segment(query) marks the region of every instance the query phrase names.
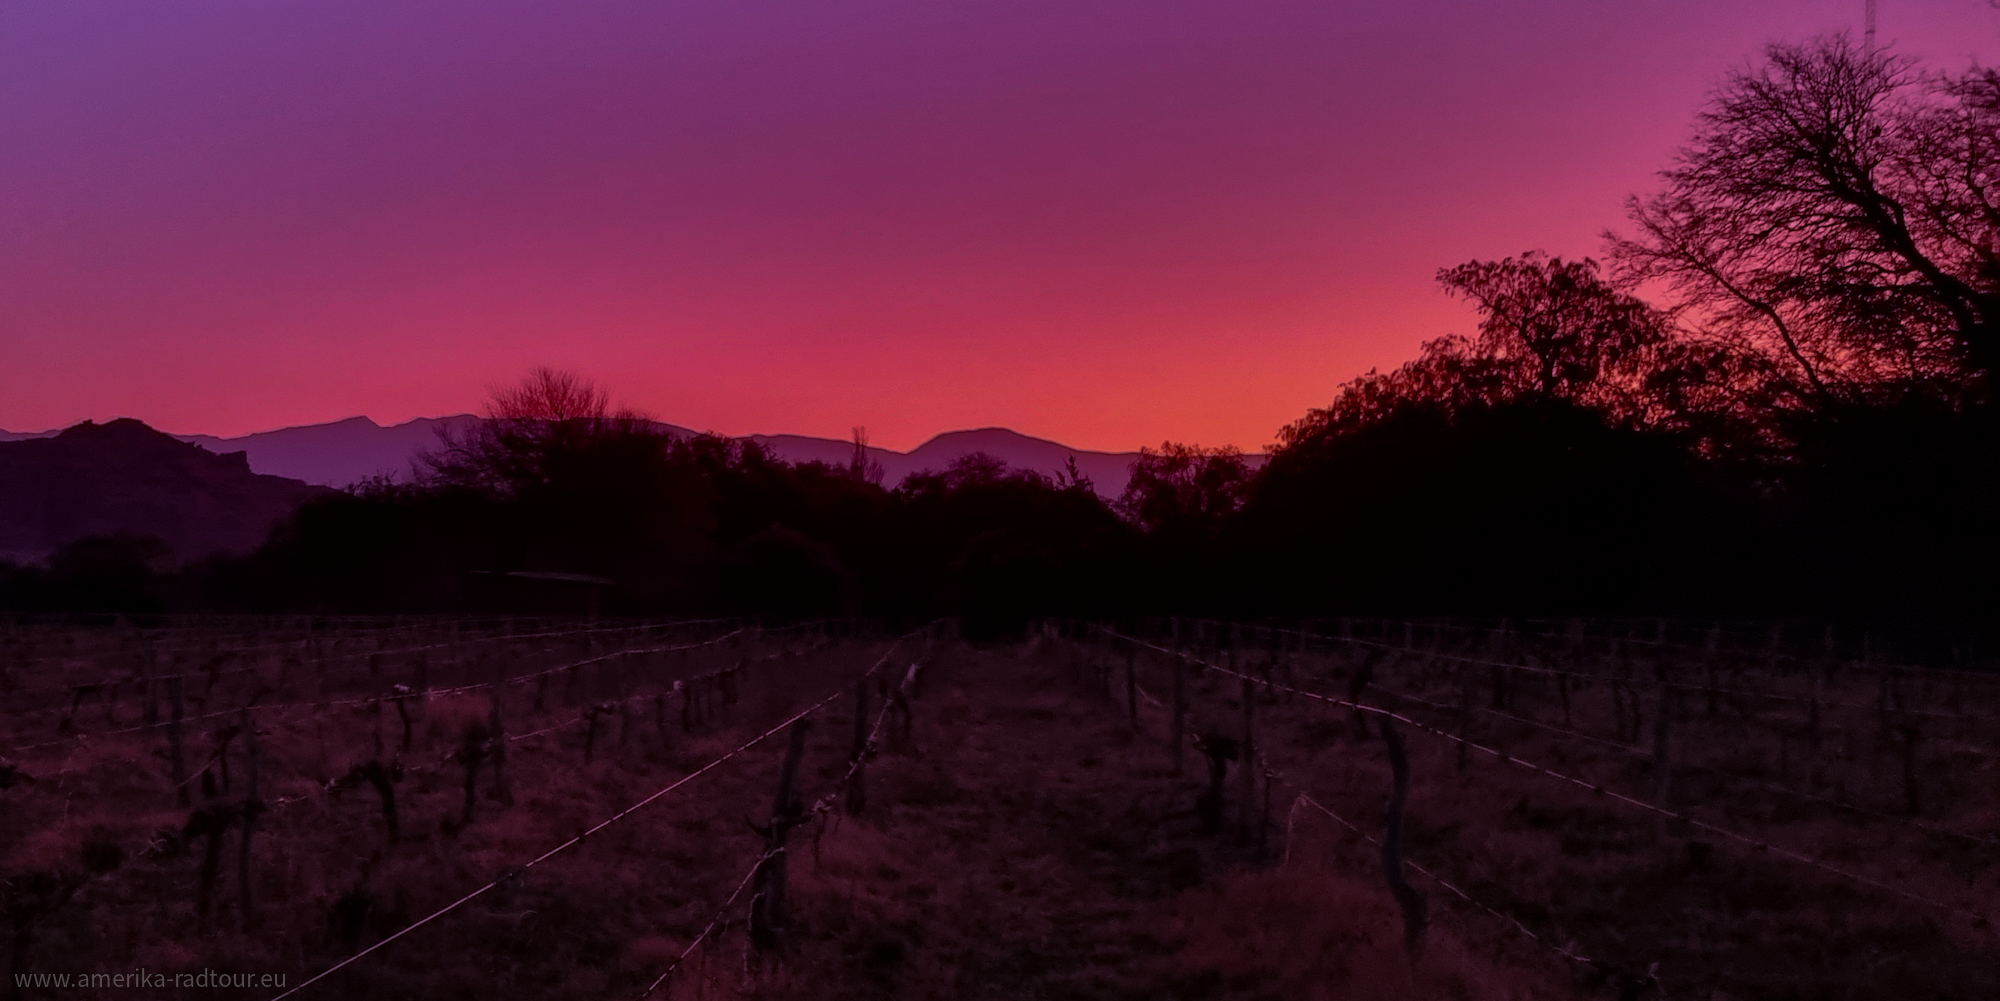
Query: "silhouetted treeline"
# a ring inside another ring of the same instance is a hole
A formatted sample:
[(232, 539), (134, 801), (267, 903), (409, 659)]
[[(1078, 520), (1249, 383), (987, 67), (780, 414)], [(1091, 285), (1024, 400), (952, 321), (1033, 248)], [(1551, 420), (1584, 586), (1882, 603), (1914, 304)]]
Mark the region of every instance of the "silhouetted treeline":
[(1451, 409), (1413, 402), (1354, 427), (1299, 434), (1253, 475), (1238, 456), (1177, 446), (1146, 453), (1125, 498), (1108, 504), (1083, 483), (1058, 483), (978, 456), (888, 489), (841, 467), (776, 463), (755, 446), (717, 438), (673, 438), (615, 420), (558, 446), (516, 479), (479, 485), (448, 475), (370, 487), (311, 502), (258, 553), (169, 573), (157, 542), (134, 538), (85, 540), (0, 584), (11, 607), (360, 612), (750, 613), (784, 618), (853, 614), (905, 620), (964, 613), (975, 630), (1004, 632), (1032, 615), (1112, 616), (1166, 612), (1266, 616), (1386, 614), (1840, 614), (1981, 618), (1995, 596), (1986, 573), (1996, 549), (1995, 441), (1989, 410), (1915, 406), (1827, 410), (1789, 429), (1798, 443), (1775, 462), (1745, 463), (1707, 457), (1691, 435), (1619, 424), (1575, 402), (1530, 398)]
[(907, 620), (957, 612), (977, 630), (1004, 631), (1031, 615), (1646, 614), (1839, 614), (1984, 621), (1999, 594), (1989, 581), (2000, 543), (2000, 442), (1992, 397), (2000, 335), (2000, 74), (1930, 72), (1899, 56), (1837, 37), (1775, 48), (1719, 88), (1658, 192), (1630, 202), (1632, 235), (1608, 234), (1608, 264), (1532, 253), (1441, 270), (1439, 282), (1479, 312), (1475, 332), (1434, 339), (1406, 366), (1362, 376), (1283, 431), (1267, 463), (1253, 471), (1238, 452), (1171, 444), (1145, 452), (1123, 497), (1107, 503), (1083, 479), (1012, 471), (982, 456), (888, 487), (861, 457), (844, 467), (781, 464), (750, 443), (663, 435), (582, 379), (545, 370), (497, 397), (483, 425), (438, 447), (412, 484), (378, 484), (311, 503), (253, 558), (204, 564), (163, 585), (132, 574), (134, 539), (78, 551), (7, 583), (14, 605), (110, 600), (269, 610), (735, 612), (787, 617), (850, 614)]
[(778, 463), (753, 444), (712, 437), (676, 438), (613, 421), (601, 438), (583, 434), (550, 454), (551, 468), (517, 482), (481, 488), (443, 478), (408, 486), (379, 485), (311, 505), (254, 558), (213, 567), (208, 600), (236, 605), (344, 611), (601, 611), (607, 613), (752, 613), (785, 618), (857, 614), (908, 620), (966, 611), (1011, 621), (1057, 608), (1110, 610), (1124, 606), (1138, 538), (1085, 484), (1061, 486), (974, 456), (943, 472), (916, 477), (892, 491), (828, 465)]
[(182, 592), (184, 580), (194, 574), (178, 572), (170, 546), (155, 536), (119, 534), (80, 538), (61, 547), (43, 564), (0, 561), (0, 609), (34, 612), (69, 611), (153, 612), (200, 605)]

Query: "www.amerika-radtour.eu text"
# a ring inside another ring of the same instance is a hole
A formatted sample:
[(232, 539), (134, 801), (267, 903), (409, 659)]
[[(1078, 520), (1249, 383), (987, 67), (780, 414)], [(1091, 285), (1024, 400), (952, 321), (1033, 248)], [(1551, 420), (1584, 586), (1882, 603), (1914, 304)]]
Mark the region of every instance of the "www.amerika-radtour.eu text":
[(14, 975), (14, 986), (18, 988), (144, 988), (155, 989), (178, 988), (282, 988), (286, 986), (287, 974), (233, 973), (207, 970), (185, 973), (168, 973), (143, 969), (120, 973), (18, 973)]

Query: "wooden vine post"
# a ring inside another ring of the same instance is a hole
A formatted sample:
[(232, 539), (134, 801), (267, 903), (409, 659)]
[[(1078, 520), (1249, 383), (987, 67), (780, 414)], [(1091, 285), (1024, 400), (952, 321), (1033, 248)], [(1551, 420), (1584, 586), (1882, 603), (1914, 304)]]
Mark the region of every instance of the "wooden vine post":
[(158, 695), (153, 676), (158, 667), (158, 652), (151, 642), (147, 642), (141, 653), (140, 666), (141, 675), (140, 680), (144, 697), (143, 723), (148, 726), (157, 725), (159, 714)]
[(493, 743), (489, 732), (481, 732), (475, 724), (466, 735), (455, 757), (464, 770), (462, 811), (459, 823), (463, 827), (471, 825), (475, 812), (477, 796), (477, 778), (479, 770), (491, 757)]
[(1462, 775), (1470, 766), (1470, 742), (1474, 708), (1474, 700), (1473, 687), (1469, 675), (1462, 675), (1460, 687), (1460, 701), (1457, 711), (1457, 749), (1456, 770)]
[(907, 670), (900, 684), (887, 693), (892, 713), (895, 718), (895, 743), (902, 753), (911, 753), (913, 742), (913, 711), (911, 703), (917, 696), (922, 662), (913, 662)]
[(178, 804), (184, 807), (189, 804), (183, 733), (182, 728), (184, 714), (183, 681), (179, 674), (168, 679), (168, 687), (171, 713), (168, 730), (171, 776), (175, 785)]
[(869, 735), (868, 707), (869, 703), (867, 678), (857, 679), (854, 695), (854, 732), (850, 763), (852, 774), (845, 796), (845, 810), (849, 815), (858, 816), (864, 811), (866, 799), (865, 786), (865, 768)]
[(1719, 621), (1712, 626), (1707, 635), (1704, 646), (1704, 661), (1707, 685), (1706, 698), (1706, 714), (1711, 717), (1717, 715), (1719, 708), (1718, 664), (1722, 625)]
[(1262, 802), (1257, 830), (1256, 845), (1258, 862), (1262, 863), (1268, 860), (1268, 837), (1271, 825), (1270, 820), (1274, 773), (1265, 768), (1263, 775), (1264, 779), (1263, 785)]
[[(1283, 681), (1287, 689), (1282, 696), (1283, 703), (1290, 705), (1295, 697), (1295, 670), (1302, 651), (1303, 640), (1301, 636), (1295, 633), (1283, 638), (1280, 642), (1280, 659)], [(1405, 623), (1406, 631), (1409, 623)]]
[(1375, 669), (1378, 655), (1373, 652), (1363, 650), (1360, 655), (1360, 663), (1350, 678), (1347, 690), (1348, 700), (1356, 705), (1353, 711), (1353, 719), (1358, 740), (1366, 740), (1369, 733), (1367, 714), (1358, 706), (1369, 685), (1373, 683)]
[[(1652, 761), (1654, 772), (1654, 803), (1662, 812), (1671, 810), (1670, 798), (1672, 769), (1671, 750), (1671, 726), (1674, 708), (1674, 689), (1668, 680), (1662, 667), (1657, 683), (1657, 707), (1654, 725), (1654, 743)], [(1659, 818), (1661, 831), (1665, 832), (1668, 818), (1663, 815)]]
[(600, 720), (605, 716), (618, 712), (620, 707), (617, 703), (607, 701), (598, 703), (586, 709), (584, 715), (586, 726), (584, 762), (588, 764), (594, 761), (594, 751), (596, 740), (600, 727)]
[(406, 754), (410, 751), (413, 733), (413, 722), (410, 716), (407, 703), (415, 692), (408, 686), (398, 684), (393, 686), (390, 700), (394, 705), (401, 724), (402, 734), (399, 753)]
[[(1585, 626), (1581, 618), (1573, 618), (1569, 621), (1570, 671), (1579, 675), (1585, 674), (1587, 644)], [(1564, 729), (1574, 728), (1570, 692), (1570, 673), (1556, 675)]]
[(226, 725), (214, 732), (218, 745), (214, 760), (220, 765), (221, 785), (222, 791), (228, 791), (231, 787), (230, 760), (230, 745), (241, 732), (241, 725)]
[(804, 751), (811, 718), (800, 720), (792, 726), (786, 755), (782, 766), (770, 821), (767, 826), (757, 831), (765, 837), (765, 853), (753, 874), (753, 895), (750, 908), (750, 935), (753, 946), (759, 953), (778, 954), (785, 948), (787, 869), (785, 850), (790, 830), (803, 818), (803, 807), (793, 788)]
[(1918, 747), (1922, 736), (1920, 728), (1916, 721), (1910, 720), (1902, 723), (1899, 729), (1901, 739), (1900, 744), (1907, 811), (1913, 818), (1922, 814), (1922, 801), (1919, 781), (1918, 762)]
[(1185, 725), (1187, 709), (1185, 686), (1186, 669), (1182, 658), (1177, 654), (1168, 658), (1172, 672), (1172, 718), (1170, 738), (1174, 775), (1180, 775), (1184, 771), (1185, 735)]
[(400, 838), (399, 818), (393, 784), (402, 780), (402, 770), (400, 762), (385, 767), (377, 760), (372, 760), (356, 767), (350, 773), (350, 780), (365, 780), (375, 789), (379, 798), (389, 843), (393, 845), (398, 843)]
[(1128, 719), (1136, 723), (1137, 717), (1136, 646), (1127, 643), (1125, 662), (1125, 696)]
[(1392, 792), (1385, 816), (1382, 855), (1386, 880), (1403, 913), (1405, 947), (1413, 962), (1421, 955), (1424, 934), (1428, 924), (1427, 901), (1406, 879), (1402, 851), (1404, 815), (1408, 791), (1410, 770), (1406, 748), (1393, 720), (1383, 715), (1379, 722), (1392, 770)]
[(1565, 673), (1556, 676), (1558, 692), (1564, 728), (1569, 729), (1573, 728), (1569, 682), (1569, 675)]
[(1196, 800), (1196, 810), (1204, 834), (1220, 834), (1223, 829), (1223, 802), (1228, 762), (1238, 760), (1236, 742), (1224, 735), (1203, 735), (1198, 738), (1198, 744), (1208, 762), (1209, 774), (1206, 790)]
[(1239, 789), (1238, 832), (1240, 838), (1247, 842), (1251, 840), (1258, 815), (1256, 801), (1256, 770), (1253, 766), (1257, 758), (1254, 729), (1255, 686), (1251, 679), (1245, 678), (1241, 684), (1242, 731), (1240, 741), (1238, 768)]
[(1613, 639), (1612, 648), (1609, 685), (1614, 716), (1614, 730), (1617, 741), (1623, 742), (1627, 740), (1627, 713), (1625, 707), (1625, 686), (1621, 678), (1623, 670), (1622, 659), (1624, 644), (1621, 639)]
[(258, 818), (265, 808), (260, 793), (261, 753), (251, 709), (246, 706), (241, 713), (241, 727), (245, 742), (246, 766), (246, 788), (242, 806), (242, 828), (239, 844), (239, 890), (243, 927), (247, 931), (253, 927), (255, 906), (251, 868), (252, 839)]
[(234, 805), (210, 802), (196, 809), (182, 833), (190, 841), (198, 837), (206, 838), (198, 880), (196, 902), (198, 929), (204, 932), (208, 930), (214, 889), (221, 866), (223, 837), (229, 825), (239, 814)]
[(491, 756), (495, 785), (501, 804), (507, 808), (514, 804), (506, 768), (506, 756), (507, 738), (502, 711), (501, 689), (495, 687), (489, 713), (489, 729), (491, 745)]
[[(1808, 702), (1807, 725), (1810, 747), (1816, 757), (1821, 744), (1821, 686), (1824, 672), (1820, 665), (1808, 662), (1806, 666), (1808, 677)], [(1817, 768), (1809, 768), (1809, 772), (1816, 772)]]

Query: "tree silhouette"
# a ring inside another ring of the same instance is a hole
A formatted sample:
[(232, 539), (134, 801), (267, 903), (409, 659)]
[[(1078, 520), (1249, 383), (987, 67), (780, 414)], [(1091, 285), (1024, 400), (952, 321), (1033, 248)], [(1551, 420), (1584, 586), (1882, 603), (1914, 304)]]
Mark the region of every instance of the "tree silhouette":
[(1449, 293), (1471, 300), (1480, 310), (1479, 336), (1471, 349), (1501, 364), (1515, 395), (1529, 394), (1593, 406), (1609, 411), (1635, 410), (1650, 349), (1664, 342), (1671, 332), (1667, 318), (1645, 302), (1606, 283), (1595, 260), (1565, 261), (1537, 250), (1498, 261), (1475, 261), (1439, 271), (1437, 278)]
[(868, 435), (865, 427), (858, 425), (852, 428), (852, 439), (853, 449), (848, 470), (850, 477), (857, 481), (879, 486), (883, 480), (884, 472), (880, 463), (872, 459), (868, 453)]
[(1636, 234), (1609, 237), (1622, 279), (1664, 283), (1711, 337), (1724, 344), (1764, 354), (1794, 406), (1887, 384), (1953, 383), (1965, 371), (1989, 376), (2000, 363), (2000, 146), (2000, 75), (1978, 69), (1955, 75), (1921, 71), (1914, 59), (1838, 36), (1768, 47), (1763, 65), (1730, 74), (1697, 120), (1694, 136), (1665, 173), (1663, 191), (1627, 203)]
[(439, 445), (419, 457), (420, 474), (432, 483), (514, 494), (546, 486), (585, 456), (611, 447), (640, 452), (657, 451), (669, 437), (648, 419), (628, 409), (612, 411), (607, 390), (578, 374), (544, 366), (535, 368), (517, 384), (493, 389), (482, 420), (463, 430), (440, 429)]
[(1432, 408), (1446, 415), (1523, 399), (1561, 401), (1591, 408), (1626, 421), (1644, 417), (1661, 393), (1654, 377), (1662, 360), (1674, 358), (1672, 325), (1665, 315), (1604, 279), (1594, 260), (1568, 261), (1533, 251), (1498, 261), (1473, 261), (1437, 272), (1447, 292), (1468, 298), (1481, 312), (1477, 338), (1451, 335), (1425, 342), (1418, 358), (1388, 373), (1372, 371), (1344, 385), (1331, 406), (1313, 411), (1280, 432), (1281, 445), (1367, 426), (1408, 407)]
[(1232, 447), (1208, 448), (1165, 441), (1158, 450), (1143, 447), (1133, 465), (1127, 487), (1114, 506), (1121, 515), (1145, 532), (1211, 536), (1241, 507), (1251, 475), (1240, 450)]
[(560, 424), (574, 422), (602, 420), (610, 414), (608, 392), (590, 380), (572, 372), (541, 366), (534, 368), (520, 383), (494, 390), (489, 399), (487, 417), (496, 420), (529, 421)]

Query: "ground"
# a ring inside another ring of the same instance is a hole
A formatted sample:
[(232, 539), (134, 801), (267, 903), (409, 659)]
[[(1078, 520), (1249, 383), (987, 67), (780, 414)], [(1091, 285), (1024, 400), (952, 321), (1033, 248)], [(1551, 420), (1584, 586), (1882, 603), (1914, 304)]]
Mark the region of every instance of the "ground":
[[(139, 726), (137, 687), (74, 699), (74, 684), (108, 662), (101, 643), (15, 664), (2, 745), (25, 778), (0, 793), (0, 854), (20, 953), (14, 972), (234, 971), (284, 975), (288, 987), (376, 946), (299, 996), (394, 998), (637, 998), (687, 952), (655, 996), (728, 998), (1353, 999), (2000, 997), (1993, 934), (1914, 903), (1642, 814), (1489, 756), (1458, 763), (1455, 745), (1406, 726), (1413, 775), (1406, 852), (1472, 900), (1413, 872), (1431, 919), (1413, 955), (1376, 846), (1390, 783), (1379, 731), (1338, 707), (1254, 685), (1258, 780), (1246, 814), (1235, 774), (1226, 781), (1221, 832), (1203, 830), (1204, 763), (1192, 745), (1172, 753), (1170, 656), (1093, 639), (973, 646), (938, 635), (889, 639), (735, 636), (689, 649), (548, 672), (635, 643), (618, 636), (457, 646), (421, 667), (382, 636), (341, 641), (385, 655), (239, 656), (190, 687), (188, 754), (217, 784), (212, 804), (237, 803), (248, 779), (241, 735), (231, 746), (231, 788), (221, 788), (216, 729), (256, 696), (262, 812), (252, 844), (250, 917), (239, 896), (240, 825), (225, 832), (209, 919), (197, 908), (204, 843), (186, 828), (204, 796), (176, 803), (162, 728)], [(1686, 706), (1677, 720), (1690, 813), (1950, 901), (1978, 900), (1994, 873), (1979, 845), (1947, 851), (1921, 829), (1744, 791), (1749, 759), (1768, 756), (1757, 714)], [(811, 704), (797, 791), (803, 803), (841, 803), (855, 735), (853, 680), (864, 674), (892, 689), (921, 661), (906, 733), (886, 715), (857, 816), (832, 808), (796, 828), (787, 846), (788, 919), (778, 949), (753, 950), (745, 920), (789, 731), (776, 726)], [(1249, 673), (1340, 696), (1366, 664), (1368, 698), (1417, 715), (1475, 675), (1447, 672), (1435, 658), (1382, 662), (1339, 650), (1240, 663)], [(1615, 789), (1650, 789), (1645, 761), (1614, 739), (1592, 744), (1487, 713), (1473, 736)], [(1185, 675), (1191, 739), (1241, 735), (1243, 682), (1215, 668)], [(485, 768), (466, 824), (461, 749), (483, 738), (497, 691), (509, 734), (510, 806)], [(1932, 758), (1932, 826), (1976, 821), (1989, 773)], [(1859, 753), (1858, 737), (1814, 779), (1839, 795), (1895, 791), (1898, 770)], [(326, 788), (357, 765), (402, 759), (396, 840), (368, 783)], [(1547, 678), (1493, 696), (1511, 715), (1555, 719)], [(1577, 732), (1612, 718), (1610, 686), (1579, 684), (1571, 694)], [(723, 763), (531, 868), (521, 865), (720, 758)], [(24, 988), (21, 997), (213, 997), (218, 991)], [(700, 684), (686, 720), (672, 684), (740, 665), (739, 685)], [(415, 680), (408, 752), (389, 684)], [(504, 875), (496, 887), (393, 940), (414, 922)], [(1844, 747), (1861, 722), (1828, 711)], [(1457, 712), (1409, 717), (1450, 729)]]

